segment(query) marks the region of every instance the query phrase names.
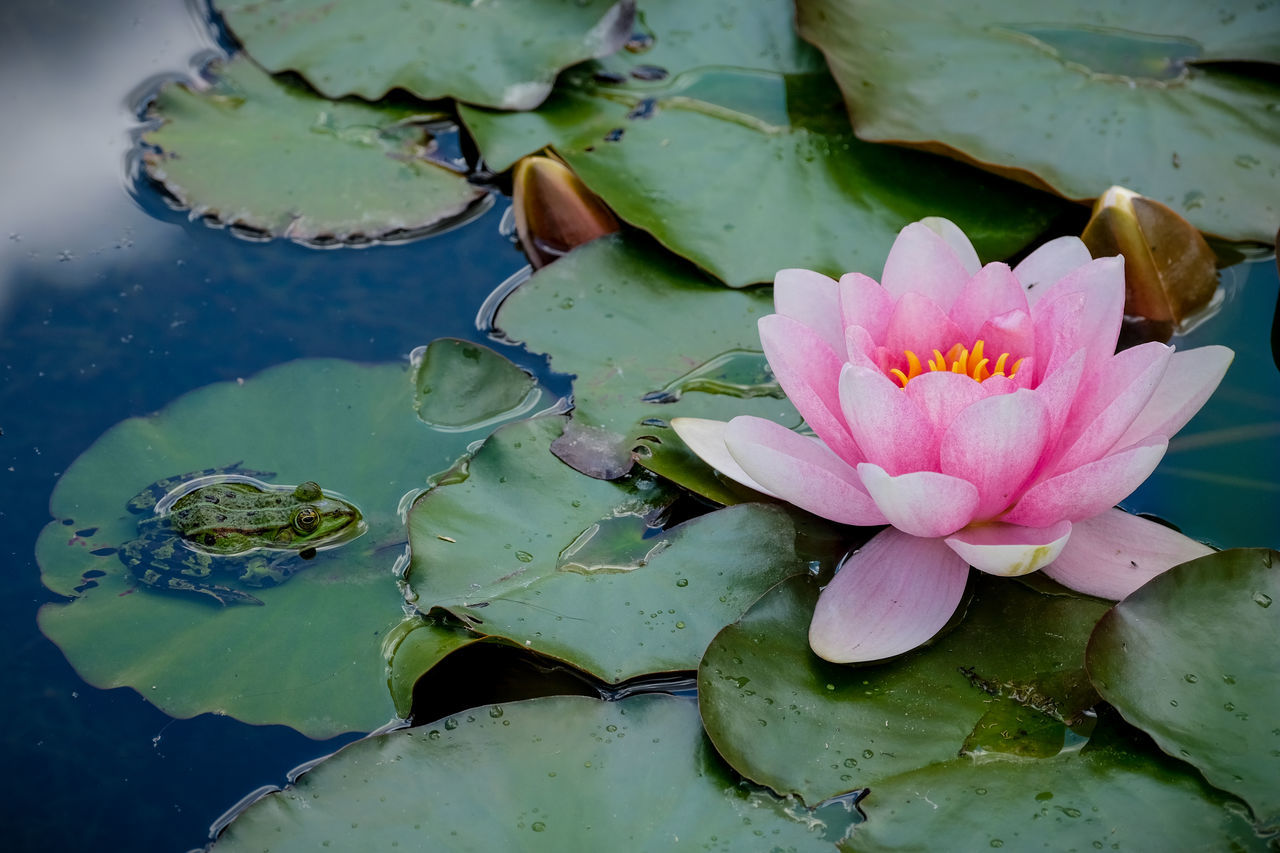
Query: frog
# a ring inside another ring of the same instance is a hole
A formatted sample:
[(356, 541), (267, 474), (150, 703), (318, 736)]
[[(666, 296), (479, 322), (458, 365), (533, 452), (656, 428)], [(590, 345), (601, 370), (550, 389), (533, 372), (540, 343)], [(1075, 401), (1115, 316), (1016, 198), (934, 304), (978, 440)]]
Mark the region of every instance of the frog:
[(245, 591), (209, 580), (218, 573), (231, 573), (243, 584), (256, 588), (281, 583), (300, 569), (321, 550), (336, 547), (361, 536), (367, 528), (359, 508), (335, 492), (326, 492), (313, 480), (294, 486), (268, 483), (275, 473), (249, 470), (236, 465), (201, 470), (151, 483), (126, 504), (129, 512), (140, 515), (136, 537), (120, 546), (118, 556), (141, 586), (200, 596), (219, 605), (263, 605), (261, 599)]

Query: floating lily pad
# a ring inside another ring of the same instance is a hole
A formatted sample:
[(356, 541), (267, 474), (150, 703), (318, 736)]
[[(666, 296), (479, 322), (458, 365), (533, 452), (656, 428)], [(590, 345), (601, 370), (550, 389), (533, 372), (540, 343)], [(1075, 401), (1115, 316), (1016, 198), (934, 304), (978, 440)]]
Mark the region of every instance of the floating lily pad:
[(675, 494), (646, 473), (626, 481), (610, 482), (584, 477), (550, 454), (550, 445), (563, 426), (563, 417), (546, 417), (510, 425), (493, 434), (468, 462), (465, 479), (435, 488), (419, 499), (408, 515), (412, 558), (407, 578), (414, 603), (423, 613), (439, 607), (484, 635), (498, 637), (567, 662), (611, 683), (648, 673), (694, 669), (711, 638), (779, 580), (807, 570), (807, 560), (797, 555), (795, 528), (787, 513), (778, 507), (748, 503), (705, 515), (664, 530), (657, 526)]
[(741, 784), (707, 745), (693, 701), (649, 694), (611, 703), (583, 697), (546, 698), (476, 709), (429, 726), (387, 734), (355, 743), (301, 777), (292, 787), (259, 800), (233, 821), (212, 848), (220, 853), (268, 849), (279, 853), (320, 849), (403, 849), (552, 851), (610, 849), (645, 850), (671, 849), (827, 851), (852, 820), (842, 807), (812, 815), (797, 803)]
[(1280, 555), (1276, 551), (1240, 549), (1217, 553), (1186, 563), (1159, 576), (1112, 609), (1099, 623), (1089, 644), (1088, 669), (1099, 692), (1131, 722), (1148, 732), (1165, 751), (1198, 767), (1211, 784), (1240, 796), (1251, 804), (1260, 823), (1280, 827), (1280, 737), (1276, 710), (1280, 705), (1280, 666), (1275, 655), (1280, 643), (1280, 594), (1280, 566), (1272, 565)]
[(884, 664), (856, 668), (824, 662), (810, 650), (806, 634), (817, 596), (817, 585), (810, 578), (797, 578), (780, 585), (712, 641), (699, 669), (699, 698), (707, 732), (724, 758), (746, 777), (782, 793), (796, 793), (809, 803), (868, 786), (875, 788), (885, 779), (957, 756), (963, 746), (1016, 755), (1028, 751), (1027, 733), (1013, 727), (990, 730), (992, 710), (1012, 700), (1033, 712), (1026, 722), (1044, 729), (1037, 737), (1056, 736), (1059, 750), (1069, 737), (1064, 722), (1081, 725), (1080, 713), (1097, 701), (1083, 670), (1084, 646), (1091, 628), (1107, 607), (1103, 602), (1061, 596), (1043, 596), (1016, 582), (979, 575), (973, 583), (974, 597), (959, 624), (928, 647)]
[(536, 113), (508, 114), (465, 108), (459, 111), (490, 168), (502, 170), (524, 155), (550, 145), (622, 219), (653, 234), (662, 244), (736, 287), (772, 279), (779, 268), (804, 267), (837, 276), (851, 269), (877, 275), (897, 232), (907, 223), (931, 215), (947, 216), (963, 228), (986, 260), (1008, 256), (1031, 241), (1061, 207), (1050, 198), (945, 159), (857, 141), (840, 107), (840, 94), (824, 69), (814, 70), (806, 52), (793, 44), (791, 3), (715, 4), (699, 15), (708, 17), (726, 7), (748, 23), (742, 31), (706, 19), (696, 28), (684, 20), (689, 4), (666, 3), (646, 4), (644, 19), (656, 37), (654, 51), (639, 56), (666, 74), (659, 86), (636, 78), (636, 60), (612, 59), (601, 67), (583, 66), (566, 72), (552, 97)]
[(680, 441), (666, 424), (675, 415), (727, 419), (743, 413), (764, 417), (794, 426), (801, 420), (772, 379), (760, 348), (756, 320), (774, 310), (769, 290), (733, 291), (716, 285), (690, 266), (635, 236), (609, 235), (581, 247), (536, 274), (502, 303), (494, 324), (509, 337), (523, 342), (531, 351), (549, 353), (555, 370), (574, 375), (574, 422), (603, 429), (613, 435), (600, 438), (601, 454), (611, 449), (628, 455), (644, 435), (649, 445)]
[(376, 101), (396, 87), (428, 100), (448, 97), (503, 109), (533, 109), (549, 94), (559, 70), (587, 59), (605, 56), (619, 49), (630, 36), (635, 13), (635, 0), (489, 0), (480, 4), (450, 0), (217, 0), (216, 5), (224, 20), (256, 61), (271, 71), (295, 70), (329, 98), (354, 94)]
[(148, 173), (193, 214), (260, 235), (282, 236), (303, 242), (339, 243), (403, 237), (454, 224), (467, 214), (481, 212), (486, 195), (462, 176), (429, 160), (433, 132), (448, 126), (440, 114), (426, 113), (420, 105), (327, 100), (294, 83), (270, 77), (244, 57), (211, 66), (214, 82), (205, 90), (174, 82), (162, 88), (151, 110), (161, 125), (143, 134), (143, 159)]
[(860, 138), (934, 148), (1075, 199), (1091, 199), (1117, 183), (1170, 207), (1202, 230), (1230, 239), (1271, 242), (1280, 223), (1280, 123), (1276, 111), (1280, 94), (1273, 71), (1212, 64), (1221, 61), (1280, 62), (1280, 18), (1274, 3), (1169, 4), (1152, 0), (1119, 4), (1082, 0), (1028, 3), (1017, 0), (971, 0), (961, 3), (903, 4), (894, 0), (798, 0), (798, 32), (823, 50), (843, 91)]
[[(366, 366), (337, 360), (303, 360), (272, 368), (242, 382), (219, 383), (188, 393), (154, 416), (126, 420), (109, 430), (62, 475), (50, 501), (53, 517), (38, 540), (37, 557), (46, 587), (71, 600), (41, 608), (39, 625), (87, 682), (102, 688), (130, 686), (167, 713), (183, 718), (204, 712), (226, 714), (251, 723), (285, 723), (314, 738), (378, 727), (392, 715), (382, 643), (404, 616), (394, 568), (406, 549), (400, 500), (427, 486), (427, 476), (444, 468), (483, 432), (438, 432), (425, 427), (413, 412), (414, 381), (401, 364)], [(114, 552), (137, 535), (138, 516), (126, 510), (126, 502), (151, 482), (204, 468), (237, 464), (274, 473), (276, 483), (313, 481), (342, 493), (360, 507), (370, 528), (362, 538), (319, 554), (280, 586), (252, 590), (265, 606), (216, 607), (201, 598), (140, 587)]]
[(434, 341), (414, 356), (417, 363), (414, 408), (425, 423), (442, 430), (468, 430), (495, 423), (529, 411), (542, 395), (533, 377), (493, 350), (478, 344), (453, 338), (442, 338)]
[(976, 761), (966, 756), (884, 780), (860, 804), (868, 816), (838, 846), (842, 851), (935, 850), (941, 837), (948, 849), (971, 850), (998, 848), (1017, 850), (1265, 850), (1269, 846), (1254, 833), (1239, 811), (1203, 783), (1188, 766), (1174, 762), (1127, 739), (1097, 736), (1083, 749), (1044, 759)]

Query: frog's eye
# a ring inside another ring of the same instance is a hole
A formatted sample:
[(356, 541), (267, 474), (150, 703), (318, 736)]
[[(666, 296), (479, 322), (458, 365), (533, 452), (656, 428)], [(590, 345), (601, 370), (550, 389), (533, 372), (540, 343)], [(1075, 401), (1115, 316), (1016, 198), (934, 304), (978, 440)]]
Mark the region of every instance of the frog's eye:
[(319, 512), (315, 507), (307, 506), (301, 508), (294, 514), (292, 522), (295, 529), (302, 533), (309, 533), (314, 531), (318, 527), (321, 517)]
[(294, 491), (294, 497), (300, 500), (307, 501), (312, 501), (319, 500), (322, 496), (322, 491), (318, 484), (313, 481), (307, 481), (297, 486)]

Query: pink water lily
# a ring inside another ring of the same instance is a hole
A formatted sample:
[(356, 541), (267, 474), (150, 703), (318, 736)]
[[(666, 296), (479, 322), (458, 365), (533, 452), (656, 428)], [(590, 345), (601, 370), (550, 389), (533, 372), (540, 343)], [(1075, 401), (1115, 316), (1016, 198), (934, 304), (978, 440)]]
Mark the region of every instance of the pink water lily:
[(727, 477), (839, 523), (889, 526), (848, 559), (821, 595), (810, 628), (810, 644), (821, 657), (838, 662), (876, 661), (913, 649), (933, 637), (953, 615), (966, 587), (969, 565), (993, 575), (1014, 576), (1038, 570), (1080, 592), (1118, 600), (1177, 563), (1209, 553), (1211, 549), (1161, 525), (1113, 508), (1152, 474), (1173, 434), (1197, 412), (1221, 380), (1234, 354), (1220, 345), (1178, 352), (1161, 343), (1147, 343), (1115, 353), (1125, 300), (1122, 257), (1093, 259), (1078, 238), (1062, 238), (1046, 243), (1013, 269), (999, 262), (981, 266), (973, 247), (953, 222), (931, 218), (905, 227), (893, 245), (880, 283), (854, 272), (836, 281), (808, 270), (784, 270), (775, 277), (775, 313), (758, 322), (763, 349), (783, 389), (817, 437), (806, 436), (759, 417), (740, 417), (724, 422), (678, 417), (672, 426), (693, 450)]

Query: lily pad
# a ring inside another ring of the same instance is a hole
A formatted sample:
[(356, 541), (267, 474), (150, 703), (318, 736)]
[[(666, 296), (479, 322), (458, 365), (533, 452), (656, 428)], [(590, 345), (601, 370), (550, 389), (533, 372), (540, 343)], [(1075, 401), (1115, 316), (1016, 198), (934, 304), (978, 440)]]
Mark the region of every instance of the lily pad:
[(507, 337), (523, 342), (531, 351), (549, 353), (554, 370), (574, 375), (574, 422), (613, 434), (598, 436), (602, 455), (614, 450), (628, 456), (644, 436), (648, 445), (680, 442), (666, 423), (676, 415), (726, 419), (747, 413), (794, 426), (801, 420), (772, 378), (760, 348), (756, 320), (774, 310), (769, 290), (730, 291), (711, 282), (697, 270), (637, 236), (608, 235), (583, 246), (535, 274), (501, 304), (494, 323)]
[(300, 778), (291, 788), (261, 798), (232, 822), (212, 848), (219, 853), (268, 849), (280, 853), (318, 849), (327, 844), (336, 849), (411, 849), (556, 851), (606, 849), (655, 850), (675, 847), (721, 851), (755, 849), (828, 852), (851, 820), (842, 807), (814, 816), (798, 804), (740, 784), (706, 743), (693, 701), (648, 694), (612, 703), (581, 697), (544, 698), (479, 709), (428, 726), (377, 736), (351, 745)]
[(1107, 607), (1101, 602), (1063, 596), (1044, 596), (1010, 580), (975, 576), (972, 600), (959, 623), (930, 646), (884, 664), (855, 668), (824, 662), (810, 650), (806, 634), (819, 590), (811, 578), (796, 578), (781, 584), (712, 641), (699, 669), (699, 698), (706, 729), (721, 755), (743, 775), (780, 793), (794, 793), (810, 804), (867, 786), (873, 788), (891, 777), (955, 757), (964, 746), (1015, 755), (1027, 752), (1027, 726), (989, 729), (992, 710), (1012, 701), (1032, 711), (1025, 723), (1055, 732), (1059, 750), (1068, 740), (1065, 723), (1082, 724), (1081, 712), (1097, 701), (1083, 670), (1084, 646), (1091, 628)]
[(486, 636), (499, 637), (566, 662), (613, 684), (646, 673), (694, 669), (711, 638), (779, 580), (807, 570), (807, 561), (796, 554), (796, 529), (784, 509), (748, 503), (705, 515), (664, 530), (659, 527), (662, 512), (676, 496), (648, 473), (615, 483), (585, 477), (556, 459), (548, 448), (563, 426), (562, 417), (545, 417), (510, 425), (493, 434), (468, 462), (465, 479), (437, 487), (420, 498), (408, 514), (412, 558), (407, 576), (412, 600), (421, 612), (440, 608)]
[(1148, 732), (1165, 751), (1198, 767), (1211, 784), (1246, 799), (1261, 824), (1280, 827), (1280, 730), (1276, 726), (1276, 708), (1280, 706), (1280, 669), (1274, 652), (1280, 645), (1280, 595), (1280, 566), (1273, 565), (1280, 554), (1271, 550), (1238, 549), (1217, 553), (1180, 565), (1158, 577), (1117, 605), (1100, 621), (1088, 646), (1088, 669), (1099, 692), (1131, 722)]
[(1118, 737), (1096, 737), (1085, 748), (1044, 759), (977, 761), (964, 756), (891, 778), (874, 787), (861, 805), (868, 815), (837, 847), (845, 851), (923, 850), (936, 848), (940, 837), (949, 849), (1160, 850), (1263, 850), (1269, 847), (1230, 804), (1204, 784), (1190, 768)]
[(217, 0), (216, 5), (226, 23), (256, 61), (272, 72), (294, 70), (329, 98), (354, 94), (376, 101), (396, 87), (428, 100), (448, 97), (503, 109), (532, 110), (548, 95), (559, 71), (584, 60), (605, 56), (621, 48), (630, 36), (635, 13), (635, 0), (489, 0), (480, 4), (443, 0)]
[[(272, 368), (241, 382), (218, 383), (183, 395), (155, 416), (128, 419), (109, 430), (65, 472), (49, 503), (54, 517), (39, 537), (36, 554), (46, 587), (70, 600), (42, 607), (39, 625), (87, 682), (102, 688), (130, 686), (171, 716), (187, 717), (206, 712), (230, 715), (248, 723), (284, 723), (314, 738), (376, 728), (393, 715), (382, 643), (404, 616), (395, 570), (406, 549), (400, 503), (426, 486), (428, 475), (445, 467), (484, 432), (438, 432), (425, 427), (413, 412), (414, 381), (402, 365), (362, 365), (336, 360), (303, 360)], [(215, 607), (201, 598), (139, 587), (114, 552), (137, 535), (137, 518), (125, 504), (151, 482), (204, 468), (224, 467), (239, 462), (248, 468), (276, 473), (275, 482), (300, 483), (309, 480), (339, 491), (359, 506), (370, 528), (363, 537), (318, 555), (280, 586), (252, 590), (265, 606)]]
[(542, 396), (536, 380), (497, 352), (478, 344), (453, 338), (440, 338), (413, 355), (417, 363), (414, 408), (425, 423), (440, 430), (469, 430), (496, 423), (529, 411)]
[[(771, 280), (779, 268), (804, 267), (837, 276), (851, 269), (877, 275), (897, 232), (908, 223), (932, 214), (949, 217), (964, 229), (985, 259), (1005, 258), (1031, 241), (1062, 206), (1051, 198), (946, 159), (857, 141), (840, 107), (840, 93), (825, 70), (814, 70), (804, 51), (793, 45), (790, 2), (715, 4), (702, 15), (726, 6), (751, 23), (743, 32), (707, 21), (695, 30), (683, 20), (690, 4), (646, 4), (644, 19), (655, 35), (655, 49), (641, 56), (665, 74), (660, 86), (636, 78), (635, 60), (612, 60), (600, 67), (584, 66), (566, 72), (552, 97), (535, 113), (509, 114), (466, 108), (459, 111), (490, 168), (503, 170), (524, 155), (549, 145), (622, 218), (734, 287)], [(742, 53), (733, 59), (727, 47), (743, 45)]]
[(1167, 205), (1202, 230), (1235, 240), (1272, 241), (1280, 221), (1280, 154), (1276, 105), (1280, 97), (1273, 70), (1252, 71), (1244, 62), (1280, 63), (1280, 17), (1273, 3), (1169, 4), (1154, 0), (1117, 4), (1085, 0), (1027, 3), (1020, 0), (969, 0), (961, 3), (904, 5), (893, 0), (798, 0), (798, 32), (822, 49), (843, 91), (859, 137), (945, 151), (989, 169), (1079, 200), (1094, 198), (1116, 183)]
[(432, 134), (452, 127), (441, 115), (425, 112), (420, 104), (329, 101), (296, 84), (268, 76), (243, 56), (209, 67), (214, 81), (204, 89), (170, 82), (160, 90), (150, 112), (161, 124), (142, 135), (146, 171), (195, 217), (204, 217), (261, 236), (282, 236), (302, 242), (330, 244), (401, 238), (444, 228), (482, 211), (488, 195), (460, 174), (430, 161)]

